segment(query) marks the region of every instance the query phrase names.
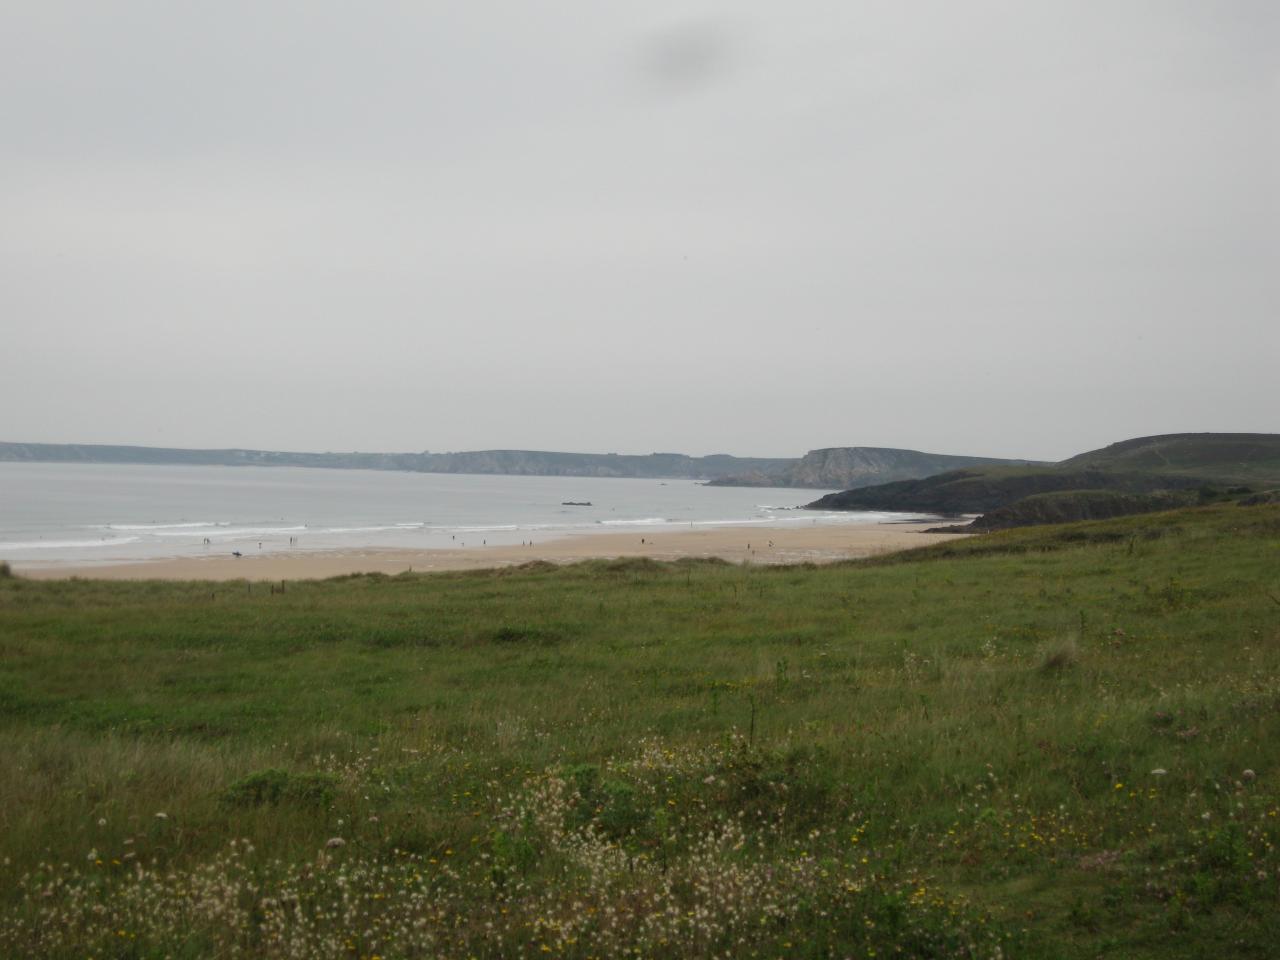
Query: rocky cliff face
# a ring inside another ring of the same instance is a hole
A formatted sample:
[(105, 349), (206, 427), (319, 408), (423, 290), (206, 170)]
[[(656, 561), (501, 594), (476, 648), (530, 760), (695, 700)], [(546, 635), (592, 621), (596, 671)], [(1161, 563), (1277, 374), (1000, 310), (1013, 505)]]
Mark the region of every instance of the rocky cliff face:
[(760, 473), (732, 476), (714, 482), (718, 485), (773, 486), (848, 490), (896, 481), (918, 479), (958, 469), (986, 466), (1025, 465), (1028, 461), (935, 454), (896, 448), (854, 447), (836, 447), (812, 450), (797, 462), (775, 474), (765, 475)]
[(900, 480), (920, 478), (952, 470), (983, 465), (1009, 464), (1026, 462), (973, 457), (933, 454), (901, 449), (862, 447), (838, 447), (810, 451), (790, 472), (789, 485), (816, 488), (836, 487), (847, 489)]

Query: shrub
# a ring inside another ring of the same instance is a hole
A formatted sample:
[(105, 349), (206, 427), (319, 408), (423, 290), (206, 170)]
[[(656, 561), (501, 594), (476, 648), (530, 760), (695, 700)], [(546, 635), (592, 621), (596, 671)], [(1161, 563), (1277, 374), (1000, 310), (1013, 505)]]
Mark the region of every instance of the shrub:
[(553, 645), (562, 641), (563, 637), (555, 630), (543, 626), (531, 624), (508, 624), (493, 630), (489, 635), (491, 641), (499, 643), (526, 643), (536, 645)]
[(232, 784), (224, 791), (222, 798), (225, 803), (235, 806), (254, 806), (273, 805), (283, 802), (292, 802), (303, 806), (326, 807), (332, 803), (337, 780), (334, 775), (323, 773), (309, 773), (293, 774), (277, 769), (269, 769), (250, 774)]
[(1042, 672), (1049, 673), (1060, 672), (1076, 665), (1079, 660), (1079, 650), (1077, 641), (1073, 636), (1062, 643), (1046, 650), (1040, 668)]

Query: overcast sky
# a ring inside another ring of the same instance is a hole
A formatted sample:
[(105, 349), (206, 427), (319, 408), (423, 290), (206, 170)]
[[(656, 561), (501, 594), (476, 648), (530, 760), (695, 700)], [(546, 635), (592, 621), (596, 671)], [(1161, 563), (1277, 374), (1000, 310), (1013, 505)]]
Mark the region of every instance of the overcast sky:
[(534, 0), (363, 2), (0, 1), (0, 440), (316, 450), (532, 449), (794, 456), (819, 446), (866, 445), (1054, 459), (1132, 436), (1190, 430), (1280, 431), (1280, 5), (1271, 0), (829, 2)]

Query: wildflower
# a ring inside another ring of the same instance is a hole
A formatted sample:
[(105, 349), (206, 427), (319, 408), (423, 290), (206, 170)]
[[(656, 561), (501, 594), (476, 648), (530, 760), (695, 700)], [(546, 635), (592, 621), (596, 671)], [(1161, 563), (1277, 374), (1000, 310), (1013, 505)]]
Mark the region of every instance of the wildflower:
[(1251, 769), (1245, 769), (1242, 773), (1242, 780), (1247, 783), (1253, 782), (1256, 778), (1256, 773)]
[(1168, 772), (1163, 768), (1156, 768), (1151, 770), (1151, 774), (1155, 776), (1165, 776)]
[(346, 840), (341, 837), (332, 837), (325, 844), (326, 848), (333, 849), (340, 848), (346, 845)]
[(106, 826), (107, 822), (106, 818), (99, 818), (98, 822), (98, 826), (102, 827)]
[(162, 812), (158, 812), (153, 816), (158, 820), (166, 820), (170, 817), (166, 812), (160, 811)]

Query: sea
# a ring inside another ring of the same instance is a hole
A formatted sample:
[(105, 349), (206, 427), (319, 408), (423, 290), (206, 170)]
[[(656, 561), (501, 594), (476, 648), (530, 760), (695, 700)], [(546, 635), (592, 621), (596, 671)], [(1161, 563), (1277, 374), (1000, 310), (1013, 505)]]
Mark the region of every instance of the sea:
[(772, 528), (814, 524), (863, 524), (918, 519), (917, 515), (873, 512), (813, 511), (800, 508), (830, 490), (718, 487), (682, 480), (448, 474), (282, 467), (82, 464), (0, 462), (0, 558), (17, 569), (72, 565), (78, 566), (242, 553), (351, 550), (357, 548), (461, 549), (469, 546), (519, 544), (590, 533), (742, 526)]

